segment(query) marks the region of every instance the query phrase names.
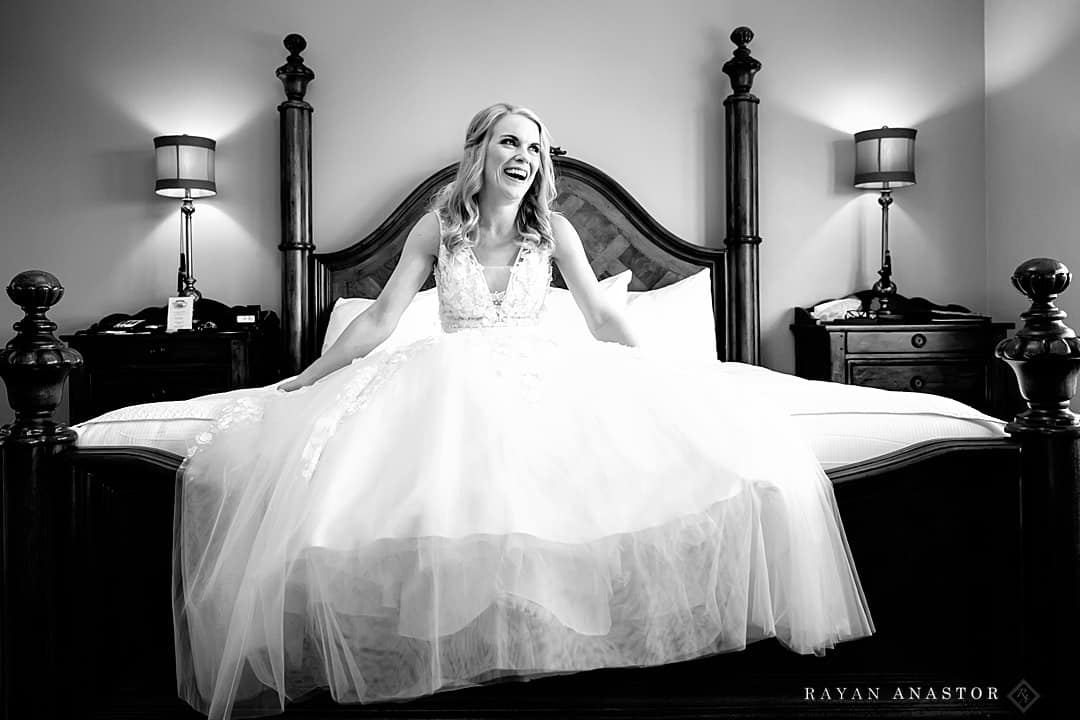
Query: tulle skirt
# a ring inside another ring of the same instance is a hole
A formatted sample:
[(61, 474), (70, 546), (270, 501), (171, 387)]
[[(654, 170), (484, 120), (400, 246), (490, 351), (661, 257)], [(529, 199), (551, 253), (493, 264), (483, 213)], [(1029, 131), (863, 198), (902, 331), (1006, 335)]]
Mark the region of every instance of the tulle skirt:
[(772, 636), (797, 653), (815, 653), (873, 631), (828, 481), (804, 440), (793, 430), (781, 406), (719, 362), (676, 367), (624, 346), (597, 342), (560, 342), (525, 329), (464, 330), (363, 359), (293, 394), (270, 391), (238, 400), (191, 449), (178, 478), (174, 550), (174, 601), (179, 692), (193, 707), (215, 718), (280, 712), (286, 700), (326, 686), (339, 703), (404, 699), (510, 676), (527, 677), (608, 667), (655, 665), (744, 648), (748, 642)]

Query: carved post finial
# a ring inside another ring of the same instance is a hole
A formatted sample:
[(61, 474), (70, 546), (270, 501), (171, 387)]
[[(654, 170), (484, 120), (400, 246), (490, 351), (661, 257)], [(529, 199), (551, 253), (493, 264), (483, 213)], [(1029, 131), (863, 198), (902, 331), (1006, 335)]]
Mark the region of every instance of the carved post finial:
[(731, 41), (738, 46), (737, 52), (750, 53), (746, 47), (753, 39), (754, 35), (752, 30), (748, 27), (744, 26), (739, 26), (733, 30), (730, 36)]
[(284, 38), (283, 43), (286, 48), (290, 52), (289, 61), (302, 63), (303, 59), (300, 57), (300, 53), (306, 49), (307, 44), (306, 40), (302, 35), (295, 33), (291, 33)]
[(761, 68), (761, 63), (751, 56), (751, 52), (747, 45), (752, 41), (754, 34), (750, 28), (741, 25), (733, 31), (730, 36), (731, 41), (737, 46), (733, 53), (733, 57), (723, 65), (722, 70), (729, 76), (734, 94), (748, 94), (752, 86), (754, 74)]
[(14, 325), (17, 334), (0, 353), (0, 373), (7, 387), (9, 403), (15, 412), (15, 423), (0, 430), (3, 438), (30, 438), (42, 436), (75, 436), (69, 429), (51, 420), (52, 414), (60, 401), (65, 380), (72, 369), (82, 365), (82, 356), (58, 340), (53, 333), (58, 326), (46, 317), (47, 310), (62, 298), (64, 290), (56, 277), (47, 272), (32, 269), (16, 275), (7, 288), (7, 295), (25, 311), (25, 317)]
[(290, 54), (286, 59), (286, 63), (277, 69), (276, 74), (283, 84), (289, 102), (304, 103), (308, 83), (314, 79), (314, 72), (306, 66), (300, 53), (306, 49), (307, 43), (304, 37), (293, 32), (284, 38), (283, 44)]
[(1080, 372), (1080, 339), (1063, 321), (1067, 314), (1055, 306), (1054, 301), (1071, 283), (1071, 273), (1063, 263), (1049, 258), (1034, 258), (1019, 265), (1011, 278), (1013, 286), (1032, 301), (1030, 309), (1021, 316), (1025, 323), (1015, 336), (1002, 341), (996, 348), (996, 355), (1013, 369), (1028, 409), (1020, 413), (1008, 427), (1010, 432), (1080, 432), (1080, 418), (1069, 410), (1070, 402), (1076, 393), (1078, 376)]

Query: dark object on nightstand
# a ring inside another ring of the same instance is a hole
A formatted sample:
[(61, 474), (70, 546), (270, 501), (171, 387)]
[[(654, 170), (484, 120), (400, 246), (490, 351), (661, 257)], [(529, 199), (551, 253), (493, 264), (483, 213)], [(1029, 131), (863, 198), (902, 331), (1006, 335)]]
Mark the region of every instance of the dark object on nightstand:
[[(134, 315), (111, 314), (89, 328), (61, 338), (84, 356), (84, 366), (72, 374), (70, 385), (70, 422), (80, 422), (114, 409), (134, 404), (170, 400), (183, 400), (206, 394), (273, 383), (280, 378), (280, 326), (276, 313), (255, 310), (250, 306), (229, 307), (212, 300), (201, 299), (196, 302), (194, 330), (164, 333), (166, 307), (147, 308)], [(246, 322), (253, 312), (258, 320), (254, 323)]]
[(985, 321), (875, 323), (837, 321), (820, 324), (803, 308), (795, 308), (795, 321), (791, 328), (795, 338), (796, 374), (800, 377), (894, 390), (925, 392), (951, 397), (996, 417), (1008, 419), (1016, 412), (1020, 399), (1005, 373), (1008, 369), (994, 357), (994, 349), (1014, 324)]

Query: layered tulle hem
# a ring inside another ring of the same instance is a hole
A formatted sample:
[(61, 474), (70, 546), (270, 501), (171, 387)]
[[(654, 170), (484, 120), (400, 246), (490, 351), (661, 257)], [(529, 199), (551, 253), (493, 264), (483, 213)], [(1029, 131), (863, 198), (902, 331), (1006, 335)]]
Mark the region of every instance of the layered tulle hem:
[(305, 548), (285, 566), (192, 590), (179, 607), (177, 641), (190, 663), (180, 675), (180, 694), (195, 708), (215, 718), (279, 712), (286, 702), (327, 687), (336, 701), (346, 703), (401, 700), (510, 677), (522, 679), (603, 668), (650, 666), (742, 649), (751, 642), (772, 636), (797, 653), (821, 652), (839, 642), (873, 632), (841, 554), (819, 559), (814, 580), (798, 582), (798, 548), (786, 536), (764, 536), (759, 518), (770, 494), (750, 490), (694, 515), (658, 527), (574, 546), (523, 535), (387, 540), (356, 550)]

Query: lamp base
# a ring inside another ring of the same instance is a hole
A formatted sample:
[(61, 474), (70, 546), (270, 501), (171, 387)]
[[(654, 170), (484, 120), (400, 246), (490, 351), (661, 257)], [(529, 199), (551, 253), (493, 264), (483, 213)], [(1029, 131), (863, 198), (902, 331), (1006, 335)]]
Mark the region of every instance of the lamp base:
[[(904, 319), (903, 315), (896, 309), (897, 287), (893, 284), (883, 287), (881, 283), (876, 283), (872, 289), (873, 296), (871, 307), (875, 318), (883, 322), (898, 322)], [(876, 303), (877, 308), (872, 307)]]
[(880, 278), (872, 287), (873, 297), (877, 304), (875, 316), (880, 322), (897, 322), (904, 319), (894, 308), (894, 301), (898, 293), (898, 286), (891, 280), (892, 268), (891, 253), (886, 249), (883, 255), (883, 263), (881, 268), (878, 272)]

